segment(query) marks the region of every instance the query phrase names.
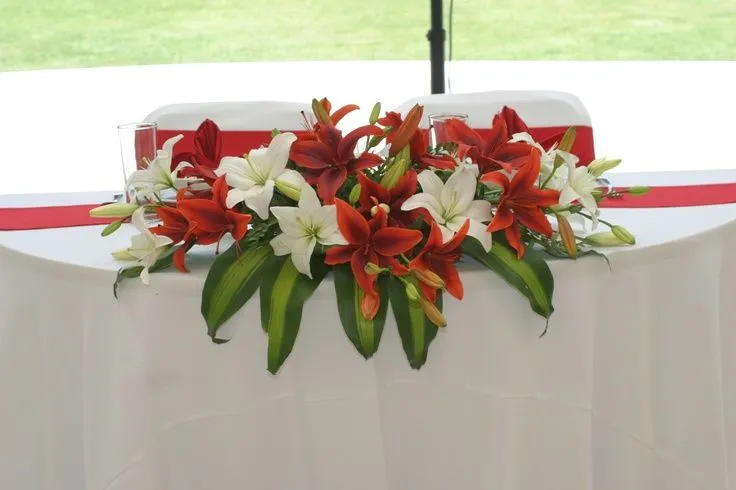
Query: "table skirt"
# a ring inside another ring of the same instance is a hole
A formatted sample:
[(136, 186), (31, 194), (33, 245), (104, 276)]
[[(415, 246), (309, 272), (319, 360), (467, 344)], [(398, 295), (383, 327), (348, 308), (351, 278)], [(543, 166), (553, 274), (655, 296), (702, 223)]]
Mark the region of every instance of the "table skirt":
[(445, 300), (448, 323), (432, 344), (428, 362), (420, 372), (409, 369), (390, 313), (377, 356), (366, 362), (353, 350), (339, 323), (331, 280), (324, 282), (307, 305), (295, 349), (277, 377), (266, 373), (266, 338), (260, 327), (258, 302), (254, 298), (223, 330), (233, 341), (223, 345), (210, 344), (199, 310), (205, 263), (194, 265), (194, 274), (156, 273), (149, 288), (130, 280), (121, 287), (119, 301), (111, 295), (114, 272), (49, 261), (0, 247), (0, 488), (24, 490), (256, 490), (736, 490), (736, 225), (735, 221), (699, 235), (611, 256), (610, 268), (600, 257), (550, 263), (556, 279), (554, 312), (546, 336), (539, 338), (545, 322), (532, 313), (524, 298), (493, 274), (466, 266), (462, 274), (466, 293), (464, 301)]

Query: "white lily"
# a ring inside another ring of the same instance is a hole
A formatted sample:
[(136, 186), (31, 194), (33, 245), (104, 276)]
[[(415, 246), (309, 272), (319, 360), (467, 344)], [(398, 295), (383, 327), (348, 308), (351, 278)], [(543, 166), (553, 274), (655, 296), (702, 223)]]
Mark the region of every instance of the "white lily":
[(262, 219), (267, 219), (269, 215), (269, 206), (273, 196), (274, 186), (279, 187), (283, 186), (285, 194), (291, 196), (293, 188), (301, 188), (305, 182), (303, 177), (298, 172), (285, 168), (288, 162), (290, 147), (297, 138), (293, 133), (281, 133), (275, 136), (268, 147), (251, 150), (246, 158), (232, 157), (224, 157), (215, 172), (218, 176), (225, 175), (227, 183), (232, 189), (228, 192), (226, 205), (231, 208), (242, 201)]
[(295, 269), (311, 278), (310, 262), (313, 251), (317, 243), (324, 245), (346, 245), (346, 241), (339, 231), (336, 218), (336, 209), (334, 205), (322, 206), (313, 187), (306, 185), (302, 188), (297, 207), (273, 206), (270, 210), (277, 219), (283, 233), (272, 239), (270, 243), (276, 256), (291, 254)]
[(458, 167), (445, 184), (432, 170), (425, 170), (419, 174), (418, 179), (423, 191), (412, 196), (403, 203), (401, 209), (407, 211), (422, 208), (426, 209), (439, 226), (442, 233), (444, 242), (449, 241), (468, 219), (470, 222), (468, 235), (475, 237), (480, 241), (486, 251), (491, 250), (492, 236), (484, 224), (491, 220), (491, 205), (487, 200), (473, 200), (477, 187), (477, 166), (469, 167), (464, 165)]
[(145, 211), (145, 207), (140, 207), (133, 214), (131, 219), (132, 223), (140, 233), (131, 237), (131, 245), (129, 248), (112, 253), (113, 257), (119, 260), (134, 260), (144, 267), (140, 276), (143, 283), (148, 285), (150, 281), (149, 268), (157, 261), (160, 256), (173, 242), (170, 238), (153, 234), (146, 225), (143, 215)]
[(162, 149), (158, 150), (157, 155), (147, 168), (133, 172), (128, 179), (127, 186), (135, 190), (137, 196), (143, 199), (147, 199), (159, 192), (163, 190), (176, 188), (176, 181), (178, 173), (184, 167), (191, 166), (191, 164), (186, 162), (181, 162), (174, 171), (171, 171), (171, 161), (173, 153), (173, 148), (176, 143), (183, 138), (183, 135), (178, 135), (169, 139), (163, 144)]
[(585, 166), (576, 167), (575, 163), (571, 161), (566, 161), (565, 166), (567, 170), (567, 179), (564, 186), (561, 191), (559, 202), (560, 206), (566, 206), (575, 201), (579, 201), (586, 210), (591, 214), (592, 220), (592, 229), (596, 229), (598, 222), (598, 208), (596, 200), (593, 196), (593, 192), (599, 185), (595, 176), (591, 174)]

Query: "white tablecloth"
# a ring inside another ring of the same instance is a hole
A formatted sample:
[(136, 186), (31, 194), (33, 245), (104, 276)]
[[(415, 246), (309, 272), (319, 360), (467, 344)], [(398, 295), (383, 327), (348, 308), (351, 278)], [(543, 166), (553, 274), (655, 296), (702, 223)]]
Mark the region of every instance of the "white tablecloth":
[[(488, 272), (464, 266), (465, 301), (446, 300), (448, 324), (432, 345), (428, 363), (419, 373), (408, 368), (390, 314), (377, 357), (364, 362), (348, 342), (339, 325), (331, 282), (326, 281), (309, 301), (294, 352), (276, 378), (265, 371), (266, 339), (259, 325), (258, 301), (252, 301), (227, 326), (233, 341), (220, 347), (209, 343), (199, 311), (201, 288), (210, 258), (206, 249), (193, 257), (193, 274), (153, 274), (150, 288), (130, 280), (121, 287), (119, 301), (114, 300), (111, 288), (117, 266), (108, 253), (126, 245), (130, 229), (101, 240), (98, 227), (0, 233), (0, 488), (4, 490), (263, 490), (736, 490), (736, 204), (680, 209), (606, 210), (604, 216), (627, 227), (638, 236), (638, 246), (610, 252), (611, 271), (600, 258), (552, 262), (556, 308), (546, 337), (538, 338), (544, 324), (517, 292)], [(736, 181), (734, 171), (618, 176), (615, 183), (678, 183)], [(90, 200), (90, 195), (44, 196), (46, 204)], [(31, 204), (34, 196), (5, 196), (0, 206)]]

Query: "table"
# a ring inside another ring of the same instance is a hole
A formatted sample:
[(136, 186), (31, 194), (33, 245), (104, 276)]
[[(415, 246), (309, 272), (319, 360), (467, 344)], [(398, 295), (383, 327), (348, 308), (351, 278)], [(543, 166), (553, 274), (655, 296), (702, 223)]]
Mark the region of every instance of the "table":
[[(148, 288), (133, 280), (122, 285), (118, 302), (111, 294), (117, 264), (108, 252), (126, 246), (129, 229), (102, 240), (99, 227), (0, 233), (0, 489), (164, 490), (259, 489), (290, 490), (592, 490), (727, 490), (736, 488), (736, 254), (736, 204), (690, 208), (606, 210), (603, 216), (627, 227), (639, 237), (636, 248), (609, 250), (611, 270), (601, 258), (552, 262), (556, 309), (545, 337), (539, 338), (544, 325), (518, 294), (499, 279), (468, 264), (463, 266), (464, 302), (445, 301), (448, 324), (432, 345), (428, 364), (418, 373), (408, 367), (390, 315), (377, 357), (366, 363), (353, 351), (338, 322), (332, 285), (324, 282), (306, 306), (301, 332), (292, 355), (276, 379), (265, 372), (265, 336), (259, 327), (257, 302), (250, 303), (223, 330), (233, 341), (220, 347), (209, 342), (199, 311), (199, 298), (211, 251), (199, 250), (192, 259), (192, 274), (155, 273)], [(735, 181), (736, 171), (617, 175), (615, 184), (651, 183), (672, 184)], [(108, 198), (106, 194), (44, 196), (46, 204)], [(5, 196), (0, 205), (28, 205), (35, 197)]]

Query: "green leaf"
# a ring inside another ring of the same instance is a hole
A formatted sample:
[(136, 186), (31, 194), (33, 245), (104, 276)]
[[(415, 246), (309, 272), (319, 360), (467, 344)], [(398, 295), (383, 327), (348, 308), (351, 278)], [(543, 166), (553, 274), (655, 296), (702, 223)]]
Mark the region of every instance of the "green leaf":
[(265, 265), (260, 290), (261, 323), (268, 336), (267, 368), (270, 373), (276, 374), (291, 352), (299, 330), (304, 304), (316, 289), (328, 271), (322, 256), (314, 255), (311, 263), (312, 279), (299, 272), (294, 266), (290, 256), (271, 257)]
[[(426, 316), (418, 303), (410, 301), (407, 296), (405, 285), (395, 277), (391, 277), (389, 281), (389, 295), (392, 309), (404, 350), (411, 367), (418, 370), (423, 366), (427, 359), (429, 346), (436, 336), (438, 329)], [(442, 293), (438, 292), (436, 303), (437, 308), (442, 310)], [(415, 282), (412, 278), (408, 280)]]
[(102, 230), (101, 235), (103, 237), (109, 236), (120, 228), (123, 222), (122, 220), (118, 220), (110, 223)]
[(495, 238), (490, 252), (486, 253), (481, 244), (475, 238), (469, 237), (464, 240), (462, 247), (463, 252), (495, 272), (529, 299), (533, 311), (547, 319), (551, 316), (554, 310), (552, 303), (554, 287), (554, 279), (542, 255), (531, 247), (526, 247), (524, 256), (521, 260), (517, 259), (516, 252), (501, 240)]
[[(124, 279), (137, 278), (139, 277), (144, 268), (143, 266), (122, 267), (118, 272), (113, 287), (113, 293), (115, 298), (118, 299), (118, 290), (121, 283)], [(167, 249), (149, 269), (150, 273), (158, 272), (166, 269), (173, 264), (173, 254), (180, 248), (180, 244)]]
[(203, 288), (202, 295), (201, 312), (207, 324), (209, 337), (215, 340), (222, 340), (216, 338), (217, 330), (245, 304), (257, 290), (262, 278), (263, 267), (267, 260), (273, 255), (272, 248), (268, 244), (258, 247), (243, 250), (239, 253), (235, 243), (227, 251), (219, 255), (214, 261), (210, 269)]
[(341, 322), (346, 334), (361, 355), (366, 359), (370, 358), (378, 349), (385, 322), (388, 303), (387, 284), (386, 277), (379, 277), (377, 282), (381, 303), (376, 317), (372, 320), (366, 320), (361, 312), (361, 301), (364, 294), (356, 282), (349, 264), (343, 264), (334, 267), (334, 281), (338, 310)]

